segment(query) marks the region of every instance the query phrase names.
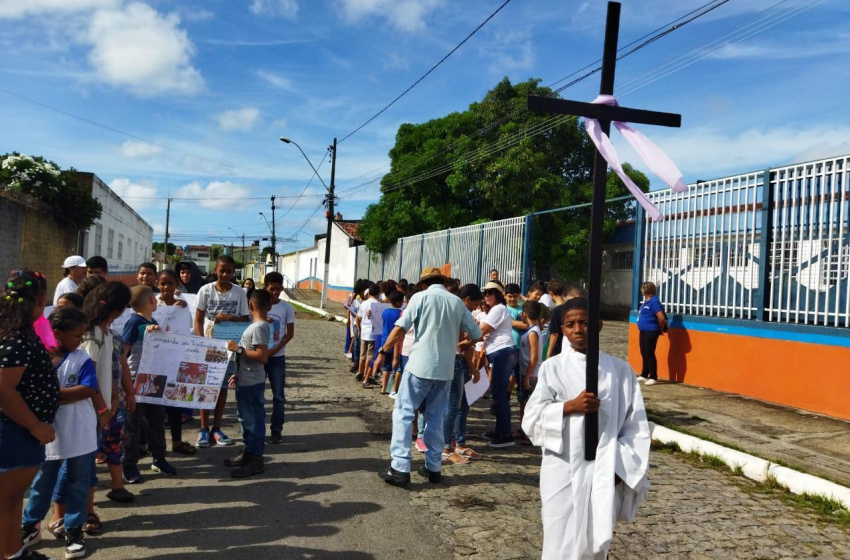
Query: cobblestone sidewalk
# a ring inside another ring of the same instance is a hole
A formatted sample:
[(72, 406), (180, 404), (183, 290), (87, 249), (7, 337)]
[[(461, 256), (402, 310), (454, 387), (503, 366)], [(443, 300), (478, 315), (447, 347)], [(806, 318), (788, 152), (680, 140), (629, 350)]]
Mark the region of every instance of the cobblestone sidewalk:
[[(731, 474), (697, 466), (686, 459), (666, 452), (653, 452), (650, 478), (653, 487), (634, 524), (619, 524), (610, 557), (617, 560), (658, 558), (665, 559), (688, 558), (697, 559), (724, 558), (769, 559), (850, 558), (850, 529), (827, 523), (771, 495), (756, 493), (753, 484)], [(542, 539), (538, 495), (539, 450), (529, 447), (489, 450), (482, 440), (470, 439), (471, 444), (486, 457), (467, 465), (444, 467), (445, 484), (433, 486), (414, 480), (409, 500), (440, 520), (456, 559), (499, 560), (539, 557)], [(320, 402), (332, 407), (357, 408), (375, 437), (374, 445), (387, 449), (393, 401), (374, 390), (365, 390), (355, 383), (341, 352), (343, 331), (341, 325), (320, 321), (299, 321), (297, 336), (303, 342), (293, 354), (293, 360), (323, 357), (329, 372), (324, 386), (302, 386), (295, 371), (286, 397), (297, 408), (299, 402)], [(493, 419), (488, 412), (489, 401), (483, 401), (471, 410), (468, 433), (478, 435), (492, 428)]]

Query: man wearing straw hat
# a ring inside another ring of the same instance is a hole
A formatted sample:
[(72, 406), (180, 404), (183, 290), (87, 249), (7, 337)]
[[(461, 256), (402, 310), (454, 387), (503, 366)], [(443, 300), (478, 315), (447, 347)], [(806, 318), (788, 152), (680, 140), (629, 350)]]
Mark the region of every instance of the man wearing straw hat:
[(389, 467), (379, 472), (379, 476), (391, 485), (406, 486), (410, 481), (411, 459), (411, 430), (415, 411), (427, 400), (424, 440), (427, 447), (425, 464), (417, 472), (433, 483), (440, 483), (442, 453), (444, 445), (443, 418), (454, 373), (454, 361), (461, 329), (474, 340), (481, 339), (481, 331), (461, 299), (445, 290), (446, 279), (437, 267), (423, 269), (419, 282), (428, 288), (414, 295), (381, 350), (392, 349), (410, 328), (415, 328), (414, 344), (403, 374), (393, 413), (393, 430), (390, 450), (392, 461)]

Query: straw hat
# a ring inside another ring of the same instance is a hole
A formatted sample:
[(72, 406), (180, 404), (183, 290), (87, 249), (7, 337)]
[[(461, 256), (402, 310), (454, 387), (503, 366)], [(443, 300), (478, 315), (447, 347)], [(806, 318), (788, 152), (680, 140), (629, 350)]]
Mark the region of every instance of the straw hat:
[(427, 267), (423, 269), (420, 277), (420, 281), (424, 281), (430, 279), (436, 278), (440, 278), (445, 279), (445, 277), (442, 273), (440, 269), (436, 267)]
[(504, 289), (502, 285), (496, 282), (490, 281), (482, 288), (482, 292), (485, 292), (489, 290), (498, 290), (504, 296)]

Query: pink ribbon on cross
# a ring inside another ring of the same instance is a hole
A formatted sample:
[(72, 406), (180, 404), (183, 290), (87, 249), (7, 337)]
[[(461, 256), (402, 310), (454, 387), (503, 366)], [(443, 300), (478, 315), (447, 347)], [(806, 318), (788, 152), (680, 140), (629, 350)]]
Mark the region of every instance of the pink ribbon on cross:
[[(657, 146), (644, 135), (627, 124), (619, 121), (611, 121), (627, 142), (631, 145), (653, 173), (660, 177), (674, 192), (684, 192), (688, 188), (682, 179), (682, 174), (673, 161)], [(585, 123), (586, 130), (599, 152), (608, 163), (611, 168), (620, 178), (638, 202), (646, 211), (653, 221), (664, 221), (664, 216), (624, 171), (617, 152), (609, 137), (602, 132), (599, 120), (586, 118)], [(603, 104), (611, 106), (619, 106), (616, 98), (612, 95), (600, 95), (592, 103), (597, 104)]]

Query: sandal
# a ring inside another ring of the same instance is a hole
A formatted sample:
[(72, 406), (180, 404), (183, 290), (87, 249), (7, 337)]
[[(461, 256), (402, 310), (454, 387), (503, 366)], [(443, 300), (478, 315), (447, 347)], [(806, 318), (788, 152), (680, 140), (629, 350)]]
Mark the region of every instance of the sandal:
[(471, 459), (478, 459), (482, 458), (482, 455), (476, 452), (472, 448), (466, 447), (461, 447), (459, 446), (455, 448), (455, 453), (459, 456)]
[(48, 527), (48, 532), (52, 535), (58, 540), (62, 540), (65, 538), (65, 534), (64, 519), (60, 519), (51, 523)]
[(101, 453), (98, 453), (95, 460), (96, 464), (105, 464), (107, 460), (105, 454)]
[(467, 464), (471, 461), (469, 459), (458, 454), (454, 452), (448, 452), (444, 451), (442, 454), (442, 464)]
[(185, 441), (181, 441), (178, 443), (172, 443), (172, 451), (184, 455), (194, 455), (197, 453), (197, 449), (192, 445)]
[(83, 526), (83, 530), (86, 534), (93, 535), (99, 534), (102, 530), (103, 526), (98, 514), (91, 512), (87, 514), (85, 526)]

